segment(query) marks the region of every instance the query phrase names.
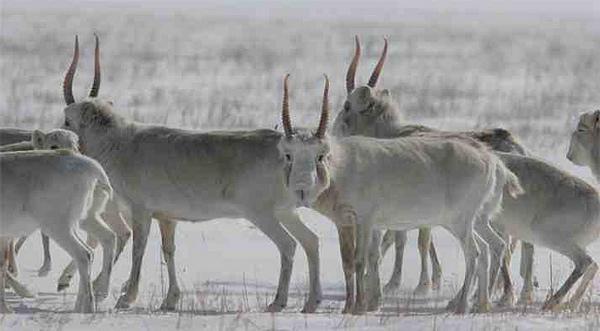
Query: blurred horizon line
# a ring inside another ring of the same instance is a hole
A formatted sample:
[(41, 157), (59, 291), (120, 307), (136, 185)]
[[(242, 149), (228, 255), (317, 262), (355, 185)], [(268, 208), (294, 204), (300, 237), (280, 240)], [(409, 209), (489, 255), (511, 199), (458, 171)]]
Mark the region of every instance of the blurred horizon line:
[(309, 19), (346, 18), (389, 21), (398, 18), (404, 19), (413, 16), (434, 16), (439, 15), (461, 17), (479, 16), (515, 19), (533, 17), (544, 19), (600, 19), (600, 0), (574, 0), (570, 1), (552, 0), (490, 0), (483, 2), (471, 0), (451, 0), (442, 2), (433, 0), (373, 0), (369, 1), (307, 0), (274, 1), (270, 0), (204, 0), (200, 1), (186, 0), (61, 0), (54, 1), (40, 0), (0, 0), (1, 10), (10, 9), (60, 10), (65, 9), (91, 10), (101, 8), (106, 10), (117, 9), (134, 9), (140, 12), (162, 10), (165, 14), (186, 10), (201, 10), (210, 14), (260, 18), (292, 17)]

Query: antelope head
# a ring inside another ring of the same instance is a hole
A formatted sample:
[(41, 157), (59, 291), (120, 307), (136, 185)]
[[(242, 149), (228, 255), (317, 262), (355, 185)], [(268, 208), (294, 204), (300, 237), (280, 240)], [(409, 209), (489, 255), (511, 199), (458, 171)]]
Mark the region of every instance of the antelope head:
[(46, 150), (67, 149), (71, 150), (75, 152), (79, 152), (78, 146), (79, 141), (77, 135), (71, 131), (60, 129), (54, 129), (44, 134), (41, 130), (34, 130), (32, 134), (32, 142), (34, 149)]
[(567, 158), (576, 165), (590, 167), (595, 174), (600, 168), (600, 110), (596, 110), (596, 111), (584, 113), (580, 115), (579, 122), (576, 129), (571, 135), (569, 147), (567, 154)]
[(317, 198), (330, 184), (329, 168), (330, 156), (330, 143), (326, 132), (329, 114), (329, 103), (328, 99), (329, 81), (326, 75), (320, 121), (316, 130), (311, 130), (293, 127), (290, 116), (288, 84), (289, 74), (284, 77), (282, 112), (282, 121), (284, 134), (278, 146), (284, 165), (284, 175), (286, 188), (296, 202), (297, 206), (310, 206)]
[(100, 86), (101, 76), (99, 57), (100, 57), (99, 40), (97, 35), (95, 35), (95, 40), (94, 79), (88, 97), (78, 102), (74, 98), (72, 89), (73, 81), (79, 58), (79, 45), (77, 36), (76, 36), (73, 56), (69, 67), (65, 75), (63, 86), (63, 93), (66, 106), (64, 113), (65, 116), (62, 128), (74, 132), (79, 136), (80, 142), (80, 146), (84, 151), (86, 142), (92, 139), (92, 135), (109, 127), (115, 125), (117, 118), (112, 112), (112, 103), (101, 100), (97, 98)]
[(376, 136), (375, 130), (382, 120), (385, 121), (386, 113), (394, 111), (391, 102), (390, 92), (386, 89), (380, 90), (375, 88), (387, 56), (388, 40), (384, 37), (384, 47), (378, 62), (375, 67), (367, 84), (362, 86), (356, 87), (355, 78), (359, 60), (361, 55), (361, 48), (358, 36), (355, 36), (355, 52), (346, 75), (346, 83), (347, 97), (344, 103), (343, 108), (338, 114), (334, 122), (333, 129), (334, 135), (339, 136), (359, 135), (372, 136)]

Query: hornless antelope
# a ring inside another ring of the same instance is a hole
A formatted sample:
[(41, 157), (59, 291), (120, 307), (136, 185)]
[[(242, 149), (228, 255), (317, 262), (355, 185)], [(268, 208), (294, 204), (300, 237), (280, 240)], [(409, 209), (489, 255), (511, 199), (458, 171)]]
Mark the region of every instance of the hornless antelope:
[[(0, 128), (0, 152), (24, 150), (32, 150), (31, 141), (31, 131), (17, 128)], [(51, 259), (49, 241), (49, 237), (42, 233), (42, 239), (43, 251), (44, 253), (42, 266), (38, 270), (38, 276), (43, 277), (47, 275), (51, 269)], [(15, 246), (10, 243), (11, 247), (10, 251), (18, 253), (26, 238), (27, 237), (20, 237)], [(16, 263), (14, 263), (14, 255), (9, 260), (9, 269), (16, 277), (17, 271)]]
[[(367, 84), (363, 86), (355, 87), (355, 77), (361, 53), (359, 38), (355, 36), (355, 52), (346, 75), (346, 88), (348, 95), (342, 110), (338, 114), (334, 122), (333, 131), (335, 136), (349, 136), (356, 135), (380, 138), (395, 138), (416, 135), (448, 135), (462, 134), (482, 142), (494, 150), (516, 154), (526, 155), (526, 151), (508, 131), (499, 128), (490, 130), (459, 132), (451, 133), (419, 125), (408, 125), (402, 122), (400, 113), (397, 104), (393, 102), (389, 89), (376, 89), (377, 82), (386, 59), (388, 44), (387, 38), (381, 56)], [(414, 292), (418, 294), (426, 293), (430, 287), (439, 288), (441, 276), (441, 269), (434, 246), (431, 240), (429, 228), (421, 228), (419, 234), (419, 250), (421, 258), (421, 270), (419, 283)], [(389, 248), (394, 240), (396, 245), (396, 258), (392, 276), (385, 287), (385, 291), (393, 291), (399, 288), (401, 279), (403, 253), (406, 240), (406, 232), (388, 231), (384, 237), (382, 248), (382, 255)], [(533, 284), (531, 271), (533, 252), (533, 246), (523, 242), (523, 252), (522, 275), (525, 280), (521, 299), (527, 301), (532, 299)], [(512, 288), (505, 284), (505, 296), (503, 300), (510, 304), (512, 299)], [(508, 269), (507, 264), (510, 260), (510, 249), (503, 267), (503, 275), (505, 280)], [(428, 256), (431, 256), (433, 271), (432, 280), (429, 279)]]
[[(575, 265), (573, 272), (559, 289), (543, 305), (543, 310), (558, 309), (562, 300), (576, 282), (582, 277), (580, 284), (567, 305), (573, 310), (577, 309), (586, 290), (598, 269), (597, 264), (587, 252), (586, 247), (600, 236), (600, 196), (598, 191), (584, 181), (544, 162), (530, 157), (504, 153), (498, 153), (501, 159), (511, 171), (515, 173), (519, 178), (525, 193), (516, 199), (508, 196), (504, 198), (502, 211), (493, 219), (493, 223), (498, 225), (505, 238), (507, 234), (522, 240), (551, 249), (569, 258)], [(494, 243), (490, 242), (491, 249), (502, 249), (493, 247)], [(493, 268), (500, 262), (492, 262)], [(497, 269), (492, 268), (492, 277)]]
[[(68, 149), (79, 153), (78, 145), (78, 138), (73, 132), (60, 129), (54, 129), (45, 134), (38, 132), (36, 137), (35, 131), (23, 131), (28, 133), (28, 141), (24, 141), (16, 143), (0, 146), (0, 152), (17, 151), (25, 151), (37, 149)], [(126, 211), (120, 212), (114, 199), (107, 202), (101, 217), (106, 225), (117, 235), (117, 240), (116, 249), (113, 254), (115, 263), (131, 235), (131, 230), (121, 214), (126, 214)], [(57, 290), (60, 291), (68, 287), (73, 276), (76, 271), (76, 264), (72, 261), (63, 271), (58, 281)], [(49, 270), (51, 258), (50, 259), (48, 237), (42, 233), (42, 239), (44, 246), (44, 263), (37, 276), (45, 276)], [(14, 256), (25, 241), (26, 237), (21, 237), (9, 254), (9, 271), (16, 276), (17, 267)], [(95, 282), (99, 286), (93, 286), (96, 291), (96, 300), (101, 300), (105, 298), (106, 292), (100, 284)], [(95, 237), (88, 234), (87, 244), (93, 249), (99, 244)], [(103, 236), (104, 231), (102, 231), (96, 236)], [(105, 247), (112, 247), (112, 243)], [(95, 281), (105, 278), (101, 277)], [(103, 281), (99, 283), (107, 284)]]
[[(67, 150), (52, 151), (12, 152), (0, 153), (0, 177), (2, 181), (0, 188), (0, 227), (2, 231), (3, 240), (18, 236), (25, 236), (38, 229), (49, 235), (76, 261), (80, 276), (79, 290), (75, 306), (77, 312), (89, 313), (94, 311), (94, 300), (90, 278), (90, 266), (92, 253), (78, 236), (76, 230), (80, 220), (89, 213), (94, 193), (94, 187), (98, 186), (102, 189), (106, 200), (112, 195), (112, 189), (105, 173), (101, 166), (91, 158), (76, 154)], [(4, 300), (4, 285), (7, 263), (0, 261), (0, 302), (0, 312), (10, 312)], [(3, 261), (6, 254), (0, 254)]]
[[(85, 219), (81, 220), (80, 227), (88, 233), (88, 239), (86, 243), (93, 250), (98, 244), (98, 240), (102, 243), (103, 253), (103, 265), (102, 270), (94, 282), (95, 299), (98, 301), (104, 300), (108, 294), (110, 279), (115, 251), (116, 236), (112, 229), (113, 228), (119, 229), (119, 225), (115, 226), (107, 225), (100, 216), (103, 212), (107, 204), (107, 200), (102, 189), (98, 188), (94, 192), (92, 204)], [(64, 149), (69, 150), (75, 153), (79, 153), (78, 138), (76, 134), (71, 131), (60, 129), (55, 129), (45, 133), (35, 129), (31, 135), (31, 141), (3, 146), (0, 148), (18, 150), (49, 150)], [(59, 280), (58, 291), (65, 289), (77, 268), (74, 259), (65, 270)], [(14, 258), (9, 258), (9, 261), (14, 261)]]
[(568, 151), (566, 157), (573, 163), (579, 166), (587, 166), (592, 172), (598, 182), (600, 182), (600, 110), (589, 112), (587, 112), (580, 115), (578, 124), (575, 131), (572, 132)]
[[(522, 192), (518, 180), (487, 147), (467, 137), (456, 135), (456, 139), (429, 137), (409, 137), (394, 139), (380, 139), (354, 136), (331, 141), (326, 134), (328, 115), (328, 93), (329, 81), (326, 79), (320, 123), (316, 131), (292, 127), (289, 112), (287, 75), (284, 82), (282, 121), (286, 137), (279, 142), (279, 148), (286, 161), (283, 168), (287, 176), (286, 187), (299, 206), (311, 206), (331, 219), (340, 227), (356, 225), (356, 301), (353, 311), (357, 313), (377, 309), (382, 301), (378, 273), (379, 255), (382, 229), (406, 230), (426, 226), (440, 225), (454, 235), (462, 245), (467, 268), (462, 289), (450, 303), (448, 307), (458, 313), (464, 313), (467, 308), (467, 297), (475, 271), (478, 277), (479, 293), (476, 311), (487, 311), (489, 307), (488, 284), (488, 269), (489, 265), (487, 244), (473, 230), (473, 224), (478, 217), (484, 220), (481, 231), (486, 231), (496, 241), (495, 246), (504, 246), (504, 241), (493, 232), (486, 220), (499, 209), (504, 189), (514, 196)], [(342, 255), (352, 260), (353, 251), (345, 252), (348, 243), (341, 242)], [(365, 269), (368, 273), (370, 294), (367, 308)], [(352, 291), (347, 296), (345, 311), (351, 310), (352, 304)], [(340, 236), (342, 241), (348, 238)]]
[[(131, 207), (131, 220), (133, 224), (133, 261), (128, 286), (117, 302), (117, 308), (126, 308), (136, 299), (143, 256), (147, 241), (152, 217), (164, 220), (171, 230), (163, 232), (163, 249), (168, 267), (169, 289), (161, 308), (174, 309), (179, 297), (174, 260), (174, 234), (175, 220), (198, 222), (219, 218), (246, 218), (262, 231), (276, 244), (281, 256), (281, 269), (277, 293), (274, 300), (268, 307), (268, 311), (281, 311), (286, 305), (297, 238), (307, 255), (309, 265), (310, 291), (303, 312), (314, 312), (322, 298), (319, 274), (319, 245), (317, 236), (303, 224), (295, 209), (295, 200), (285, 191), (285, 177), (281, 169), (285, 163), (277, 148), (282, 136), (278, 131), (264, 130), (201, 133), (159, 126), (146, 125), (127, 120), (114, 112), (111, 104), (96, 98), (99, 84), (94, 84), (96, 93), (82, 101), (76, 103), (72, 93), (72, 81), (78, 58), (78, 47), (64, 81), (64, 96), (67, 106), (64, 111), (64, 128), (78, 134), (82, 151), (102, 164), (112, 181), (117, 195)], [(98, 52), (96, 52), (96, 73), (99, 74)]]

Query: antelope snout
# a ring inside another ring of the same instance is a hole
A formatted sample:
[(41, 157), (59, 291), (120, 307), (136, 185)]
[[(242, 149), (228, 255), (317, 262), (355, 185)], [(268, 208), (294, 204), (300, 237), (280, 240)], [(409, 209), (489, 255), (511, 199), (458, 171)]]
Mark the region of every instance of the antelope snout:
[(569, 148), (568, 153), (567, 151), (566, 157), (569, 161), (573, 163), (573, 164), (580, 165), (577, 161), (575, 154), (571, 148)]
[(295, 190), (295, 193), (298, 207), (309, 207), (309, 202), (307, 198), (308, 196), (308, 190), (302, 189), (298, 190)]

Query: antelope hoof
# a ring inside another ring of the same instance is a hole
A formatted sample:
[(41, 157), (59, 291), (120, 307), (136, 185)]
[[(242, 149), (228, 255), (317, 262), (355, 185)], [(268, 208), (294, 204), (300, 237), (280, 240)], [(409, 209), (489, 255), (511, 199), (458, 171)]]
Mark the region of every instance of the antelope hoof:
[(455, 310), (454, 308), (454, 313), (458, 315), (462, 315), (466, 313), (467, 311), (467, 305), (466, 303), (464, 304), (460, 304), (456, 305)]
[(180, 290), (178, 289), (173, 289), (175, 290), (170, 290), (166, 297), (163, 301), (161, 305), (160, 310), (167, 311), (174, 311), (176, 310), (176, 306), (179, 301), (180, 297)]
[(475, 305), (472, 309), (472, 313), (480, 314), (485, 313), (489, 313), (491, 310), (491, 306), (489, 302), (487, 303), (479, 304)]
[(453, 299), (449, 301), (446, 307), (446, 310), (450, 312), (454, 311), (456, 308), (457, 304), (455, 299)]
[(393, 282), (389, 281), (383, 288), (383, 292), (387, 294), (390, 293), (394, 293), (398, 291), (400, 287), (400, 283), (398, 282)]
[(514, 305), (515, 298), (513, 293), (511, 292), (503, 294), (498, 303), (499, 306), (502, 307), (508, 308), (512, 308)]
[(354, 308), (354, 304), (351, 302), (346, 302), (346, 303), (342, 311), (342, 314), (348, 314), (352, 313)]
[(12, 263), (8, 263), (8, 266), (7, 271), (15, 277), (18, 276), (18, 269)]
[(431, 284), (428, 282), (424, 282), (426, 283), (420, 283), (415, 289), (413, 293), (417, 296), (425, 296), (430, 293), (431, 288)]
[(546, 301), (542, 307), (542, 311), (557, 311), (561, 310), (562, 306), (560, 303), (555, 300), (549, 299), (551, 300)]
[(281, 312), (285, 307), (286, 306), (282, 304), (272, 303), (267, 307), (266, 311), (269, 312), (273, 313), (277, 312)]
[(58, 283), (57, 288), (57, 292), (59, 292), (69, 287), (69, 283)]
[(432, 284), (431, 288), (435, 291), (437, 291), (441, 290), (441, 282), (442, 284), (441, 278), (441, 274), (437, 274), (439, 275), (434, 275), (432, 278)]
[(314, 313), (320, 304), (321, 303), (321, 299), (313, 299), (309, 298), (309, 299), (305, 304), (302, 310), (301, 309), (301, 313)]
[(354, 306), (354, 308), (352, 312), (353, 315), (361, 315), (366, 313), (366, 305), (364, 301), (357, 301)]
[(381, 305), (380, 300), (372, 300), (374, 301), (370, 301), (367, 306), (367, 312), (374, 312), (378, 311)]
[(44, 277), (48, 275), (51, 269), (51, 264), (49, 263), (44, 263), (40, 269), (38, 271), (38, 277)]
[(128, 309), (130, 308), (130, 304), (128, 301), (128, 297), (127, 299), (126, 295), (121, 295), (123, 296), (120, 296), (115, 306), (115, 309)]
[(107, 282), (104, 281), (98, 277), (93, 283), (94, 294), (96, 302), (100, 302), (104, 300), (108, 297), (108, 286)]
[(522, 292), (519, 299), (518, 304), (525, 305), (530, 305), (534, 302), (533, 297), (533, 292), (529, 291), (524, 291), (526, 292)]
[(176, 309), (175, 305), (174, 303), (170, 303), (165, 301), (163, 301), (160, 307), (160, 310), (163, 311), (175, 311)]
[(9, 314), (15, 312), (10, 307), (3, 302), (4, 303), (0, 303), (0, 314)]
[(86, 303), (82, 305), (81, 309), (78, 309), (79, 312), (87, 314), (88, 313), (94, 313), (95, 311), (95, 307), (92, 299), (92, 302), (86, 302)]
[(16, 281), (10, 283), (13, 283), (8, 286), (12, 287), (15, 293), (16, 294), (23, 298), (34, 298), (35, 296), (28, 288), (21, 284)]

